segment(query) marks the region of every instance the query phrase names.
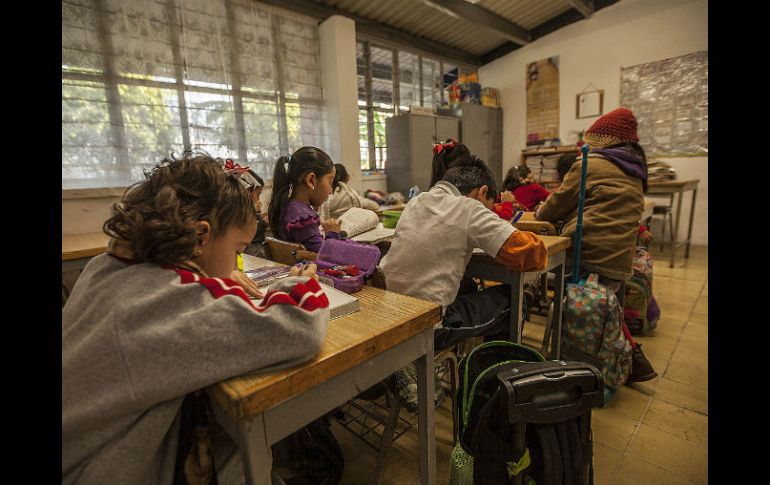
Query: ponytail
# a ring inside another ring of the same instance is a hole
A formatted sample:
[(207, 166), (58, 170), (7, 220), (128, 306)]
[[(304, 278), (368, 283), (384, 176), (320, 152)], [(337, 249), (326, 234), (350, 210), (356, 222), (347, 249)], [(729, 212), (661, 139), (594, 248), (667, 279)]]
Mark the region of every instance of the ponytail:
[(273, 188), (270, 199), (268, 209), (269, 224), (275, 238), (281, 238), (280, 228), (283, 224), (284, 217), (293, 192), (301, 183), (303, 177), (309, 172), (315, 173), (317, 177), (321, 177), (331, 172), (334, 167), (332, 160), (325, 152), (316, 147), (306, 146), (298, 149), (288, 157), (282, 156), (277, 160), (273, 176)]
[(442, 179), (446, 170), (452, 167), (454, 161), (462, 156), (470, 156), (470, 151), (466, 145), (460, 144), (451, 139), (447, 139), (446, 143), (441, 143), (434, 145), (433, 152), (433, 160), (431, 174), (431, 180), (428, 190)]
[(336, 170), (335, 177), (332, 186), (332, 194), (336, 191), (339, 186), (339, 182), (347, 182), (348, 174), (344, 166), (339, 163), (334, 164)]
[(287, 157), (283, 156), (277, 160), (274, 170), (273, 179), (273, 186), (268, 207), (268, 218), (273, 237), (280, 238), (279, 228), (288, 204), (292, 185), (286, 167), (289, 160)]

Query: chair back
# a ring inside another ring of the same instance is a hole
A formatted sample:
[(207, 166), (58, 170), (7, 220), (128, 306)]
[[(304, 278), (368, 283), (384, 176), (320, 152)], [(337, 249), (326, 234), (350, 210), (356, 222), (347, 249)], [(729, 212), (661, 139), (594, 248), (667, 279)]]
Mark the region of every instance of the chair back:
[(288, 265), (293, 265), (298, 262), (303, 260), (314, 261), (317, 257), (317, 253), (306, 250), (302, 244), (280, 240), (272, 237), (265, 237), (265, 243), (266, 255), (269, 260)]

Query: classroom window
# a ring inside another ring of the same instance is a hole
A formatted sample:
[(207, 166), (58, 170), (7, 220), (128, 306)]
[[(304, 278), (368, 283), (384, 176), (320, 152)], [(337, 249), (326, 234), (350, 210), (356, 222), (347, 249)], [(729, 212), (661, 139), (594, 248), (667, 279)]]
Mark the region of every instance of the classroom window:
[(365, 40), (357, 41), (356, 51), (359, 118), (359, 136), (362, 171), (385, 170), (387, 164), (386, 119), (398, 113), (407, 112), (413, 106), (437, 107), (448, 102), (448, 86), (456, 79), (460, 66), (448, 62), (395, 48), (387, 48)]
[(262, 177), (270, 180), (275, 159), (305, 144), (328, 149), (328, 138), (323, 128), (318, 20), (247, 0), (215, 0), (204, 2), (189, 0), (62, 0), (62, 189), (125, 186), (137, 181), (162, 158), (194, 146), (216, 157), (229, 157), (252, 168)]

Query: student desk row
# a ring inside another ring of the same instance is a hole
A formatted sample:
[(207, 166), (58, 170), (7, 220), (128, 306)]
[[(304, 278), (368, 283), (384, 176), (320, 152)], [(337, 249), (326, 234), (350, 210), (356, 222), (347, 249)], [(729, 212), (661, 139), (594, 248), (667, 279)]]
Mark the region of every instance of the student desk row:
[[(677, 249), (683, 245), (685, 246), (685, 259), (689, 258), (689, 252), (692, 235), (692, 227), (694, 218), (699, 180), (693, 179), (691, 180), (677, 180), (661, 182), (649, 182), (647, 194), (654, 196), (658, 195), (663, 196), (668, 195), (670, 198), (668, 208), (673, 209), (674, 201), (674, 197), (678, 194), (675, 214), (674, 219), (674, 228), (671, 240), (670, 268), (674, 267)], [(688, 228), (687, 233), (687, 238), (683, 241), (678, 241), (678, 237), (681, 217), (682, 200), (684, 193), (692, 190), (692, 198)]]
[[(415, 362), (418, 373), (419, 413), (419, 471), (421, 485), (435, 485), (436, 469), (433, 393), (433, 326), (441, 320), (441, 310), (436, 304), (365, 285), (362, 290), (352, 294), (359, 299), (360, 311), (330, 320), (326, 338), (320, 353), (307, 363), (283, 370), (259, 373), (233, 378), (210, 387), (207, 391), (213, 402), (215, 416), (240, 448), (247, 483), (265, 485), (271, 484), (271, 445), (352, 398), (411, 362)], [(244, 255), (244, 269), (277, 263)]]

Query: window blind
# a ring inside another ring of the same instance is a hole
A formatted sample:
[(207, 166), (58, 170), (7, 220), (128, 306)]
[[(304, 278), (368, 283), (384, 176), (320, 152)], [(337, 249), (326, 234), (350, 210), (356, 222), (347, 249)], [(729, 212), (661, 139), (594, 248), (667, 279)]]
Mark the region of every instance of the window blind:
[(271, 179), (274, 162), (281, 155), (307, 144), (328, 150), (328, 138), (324, 131), (318, 27), (316, 19), (246, 0), (62, 0), (62, 188), (125, 186), (143, 179), (143, 171), (152, 167), (164, 157), (192, 146), (203, 149), (213, 156), (228, 157), (251, 167), (264, 178)]

